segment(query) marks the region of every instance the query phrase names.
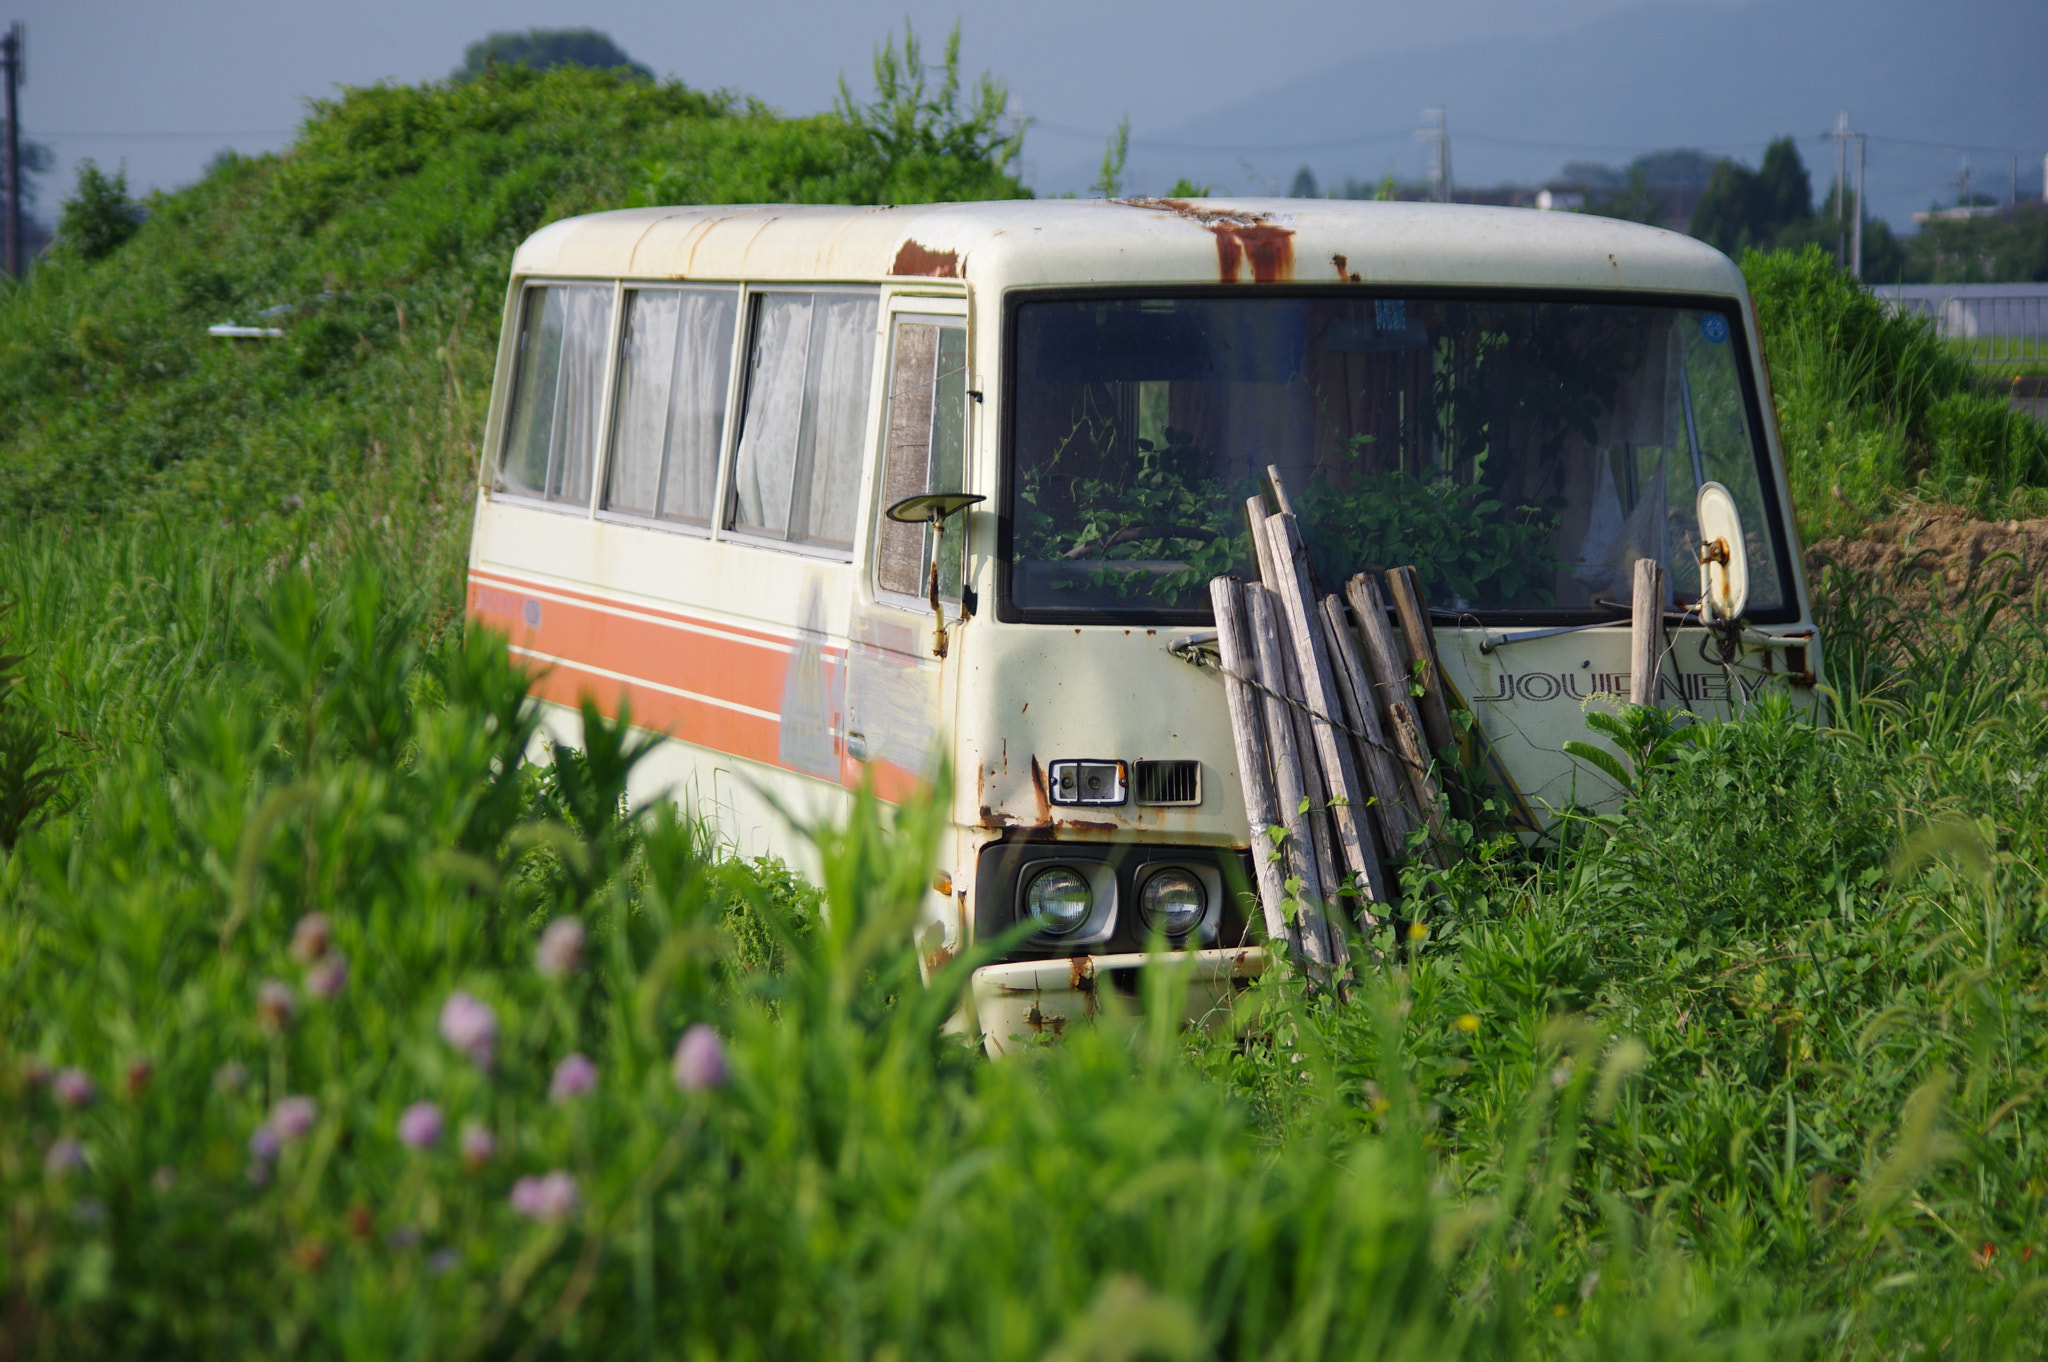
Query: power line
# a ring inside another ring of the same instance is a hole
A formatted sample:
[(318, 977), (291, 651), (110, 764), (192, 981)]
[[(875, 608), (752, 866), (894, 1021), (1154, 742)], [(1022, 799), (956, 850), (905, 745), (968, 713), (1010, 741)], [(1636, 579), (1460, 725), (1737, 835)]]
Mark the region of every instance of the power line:
[(206, 139), (224, 137), (289, 136), (297, 129), (233, 129), (229, 130), (158, 131), (61, 131), (37, 132), (33, 135), (41, 140), (155, 140)]

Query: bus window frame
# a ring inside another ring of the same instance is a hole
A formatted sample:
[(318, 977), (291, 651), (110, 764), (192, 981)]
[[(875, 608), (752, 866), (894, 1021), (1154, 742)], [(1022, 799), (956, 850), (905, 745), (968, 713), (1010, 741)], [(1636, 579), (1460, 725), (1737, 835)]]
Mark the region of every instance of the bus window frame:
[[(1411, 284), (1378, 280), (1370, 285), (1294, 284), (1254, 287), (1238, 284), (1127, 284), (1011, 288), (1002, 295), (998, 468), (996, 473), (995, 618), (1005, 624), (1136, 627), (1212, 627), (1212, 612), (1194, 609), (1118, 612), (1090, 609), (1019, 608), (1013, 599), (1015, 444), (1019, 390), (1017, 330), (1021, 308), (1027, 303), (1158, 298), (1313, 297), (1545, 302), (1663, 307), (1717, 312), (1728, 318), (1736, 368), (1748, 418), (1752, 450), (1759, 467), (1759, 489), (1786, 600), (1779, 608), (1749, 614), (1752, 624), (1793, 624), (1805, 617), (1806, 603), (1787, 525), (1788, 491), (1781, 485), (1785, 473), (1773, 411), (1766, 413), (1757, 379), (1758, 354), (1751, 342), (1752, 313), (1740, 295), (1657, 290), (1561, 288), (1534, 286)], [(1464, 611), (1470, 627), (1567, 625), (1626, 621), (1626, 616), (1593, 611)]]

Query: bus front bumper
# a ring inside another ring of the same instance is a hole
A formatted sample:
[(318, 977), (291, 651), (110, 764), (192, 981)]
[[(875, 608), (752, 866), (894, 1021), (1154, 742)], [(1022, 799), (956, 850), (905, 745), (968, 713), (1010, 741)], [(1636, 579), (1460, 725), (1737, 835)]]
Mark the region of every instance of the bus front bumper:
[(1214, 1027), (1228, 1022), (1232, 997), (1264, 972), (1267, 957), (1260, 946), (1151, 955), (1140, 952), (1010, 962), (982, 967), (972, 975), (971, 990), (977, 1022), (987, 1050), (993, 1057), (1036, 1040), (1059, 1037), (1069, 1024), (1100, 1018), (1135, 1018), (1140, 1010), (1140, 977), (1145, 966), (1185, 972), (1185, 1015), (1189, 1022)]

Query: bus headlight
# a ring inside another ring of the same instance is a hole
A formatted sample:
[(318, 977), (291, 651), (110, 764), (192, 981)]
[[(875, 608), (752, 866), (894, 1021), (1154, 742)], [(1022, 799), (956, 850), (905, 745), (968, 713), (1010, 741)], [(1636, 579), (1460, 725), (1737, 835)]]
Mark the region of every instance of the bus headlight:
[(1162, 931), (1171, 937), (1184, 937), (1199, 924), (1206, 910), (1206, 892), (1200, 879), (1190, 870), (1169, 868), (1155, 872), (1144, 882), (1139, 895), (1139, 909), (1141, 917), (1147, 926)]
[(1037, 872), (1028, 882), (1024, 896), (1025, 910), (1045, 934), (1063, 935), (1073, 930), (1086, 920), (1093, 905), (1093, 895), (1087, 880), (1073, 869), (1054, 867)]

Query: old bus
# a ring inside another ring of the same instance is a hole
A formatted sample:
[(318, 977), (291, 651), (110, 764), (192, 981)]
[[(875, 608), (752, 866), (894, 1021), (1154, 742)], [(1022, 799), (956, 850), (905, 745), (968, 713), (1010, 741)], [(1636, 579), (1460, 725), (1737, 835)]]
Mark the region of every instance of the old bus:
[(1165, 932), (1202, 1003), (1263, 966), (1236, 896), (1249, 838), (1221, 681), (1170, 649), (1210, 625), (1208, 579), (1250, 569), (1244, 506), (1270, 465), (1283, 470), (1325, 589), (1357, 569), (1414, 563), (1436, 613), (1442, 662), (1532, 810), (1611, 794), (1559, 748), (1585, 732), (1583, 709), (1626, 684), (1631, 567), (1644, 556), (1667, 563), (1673, 611), (1698, 598), (1696, 492), (1718, 481), (1739, 508), (1750, 591), (1736, 666), (1681, 622), (1660, 702), (1705, 714), (1818, 667), (1755, 320), (1741, 274), (1717, 251), (1665, 230), (1564, 213), (1412, 203), (1134, 200), (1015, 202), (879, 208), (749, 206), (613, 211), (547, 225), (516, 251), (481, 462), (467, 606), (535, 665), (553, 732), (572, 743), (584, 694), (674, 738), (643, 770), (644, 791), (687, 800), (737, 854), (805, 857), (775, 805), (816, 814), (864, 780), (900, 802), (951, 758), (952, 832), (928, 905), (927, 941), (942, 952), (1029, 926), (1013, 952), (974, 975), (972, 1009), (991, 1048), (1091, 1009), (1098, 989), (1128, 985), (1154, 932)]

